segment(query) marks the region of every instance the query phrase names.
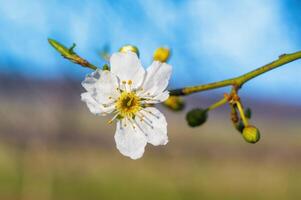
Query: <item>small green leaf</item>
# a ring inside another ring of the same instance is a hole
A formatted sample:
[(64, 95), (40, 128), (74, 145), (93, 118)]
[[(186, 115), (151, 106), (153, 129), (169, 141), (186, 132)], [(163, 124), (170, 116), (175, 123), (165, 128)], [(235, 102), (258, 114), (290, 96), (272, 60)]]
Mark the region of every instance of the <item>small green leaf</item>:
[(74, 54), (75, 54), (74, 49), (76, 46), (76, 44), (74, 42), (73, 44), (69, 49), (69, 53)]
[(69, 49), (67, 48), (66, 47), (55, 40), (51, 39), (48, 39), (48, 41), (52, 47), (56, 49), (57, 51), (61, 53), (61, 55), (68, 58), (68, 57), (73, 56), (71, 55), (75, 53), (74, 52), (72, 53), (69, 51), (72, 50), (72, 52), (74, 47)]
[(97, 67), (90, 63), (86, 60), (81, 57), (74, 52), (74, 49), (76, 45), (75, 43), (69, 48), (66, 47), (55, 40), (49, 38), (48, 41), (51, 46), (55, 49), (65, 58), (69, 60), (74, 63), (81, 65), (82, 67), (86, 67), (95, 70), (97, 69)]

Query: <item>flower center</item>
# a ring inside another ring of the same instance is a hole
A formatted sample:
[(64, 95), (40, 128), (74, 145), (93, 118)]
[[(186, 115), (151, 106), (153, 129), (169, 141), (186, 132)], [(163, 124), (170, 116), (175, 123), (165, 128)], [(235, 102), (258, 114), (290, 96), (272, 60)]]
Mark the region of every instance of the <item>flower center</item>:
[(123, 91), (119, 97), (115, 104), (115, 106), (121, 117), (127, 117), (132, 118), (134, 117), (136, 112), (138, 112), (141, 108), (141, 104), (140, 99), (136, 94), (135, 92), (129, 92)]

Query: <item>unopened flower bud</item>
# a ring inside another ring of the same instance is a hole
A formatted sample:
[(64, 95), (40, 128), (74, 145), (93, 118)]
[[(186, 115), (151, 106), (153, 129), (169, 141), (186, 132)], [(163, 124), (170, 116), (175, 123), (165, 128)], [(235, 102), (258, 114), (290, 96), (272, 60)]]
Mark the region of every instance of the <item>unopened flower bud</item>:
[(153, 61), (154, 60), (162, 62), (166, 62), (170, 56), (170, 49), (165, 47), (159, 47), (161, 48), (157, 48), (154, 53), (153, 57)]
[(110, 71), (110, 68), (108, 64), (104, 64), (103, 66), (103, 70), (107, 70)]
[(186, 118), (187, 122), (189, 126), (194, 127), (199, 126), (206, 122), (208, 116), (207, 112), (209, 111), (207, 109), (197, 108), (198, 109), (193, 109), (187, 113)]
[(244, 128), (242, 133), (243, 137), (245, 140), (246, 141), (250, 143), (255, 143), (259, 141), (260, 139), (260, 133), (258, 129), (255, 126), (249, 125)]
[(183, 110), (185, 106), (185, 102), (184, 101), (181, 97), (177, 96), (171, 96), (165, 101), (164, 101), (163, 105), (174, 111), (179, 111)]
[(130, 51), (136, 53), (139, 58), (139, 50), (136, 46), (132, 45), (126, 45), (122, 46), (119, 50), (119, 52), (126, 52)]

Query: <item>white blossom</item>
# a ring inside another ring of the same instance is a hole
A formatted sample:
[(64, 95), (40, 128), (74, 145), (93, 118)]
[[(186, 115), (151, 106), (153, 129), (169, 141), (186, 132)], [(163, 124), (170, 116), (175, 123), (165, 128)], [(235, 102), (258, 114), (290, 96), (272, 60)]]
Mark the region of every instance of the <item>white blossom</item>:
[(166, 90), (172, 70), (170, 65), (158, 61), (154, 61), (147, 70), (144, 70), (139, 59), (134, 52), (121, 52), (113, 54), (110, 59), (110, 70), (102, 70), (98, 69), (94, 72), (86, 77), (82, 84), (87, 91), (81, 94), (81, 98), (87, 105), (90, 111), (96, 115), (101, 115), (114, 114), (113, 118), (109, 122), (117, 121), (117, 126), (115, 136), (116, 146), (119, 151), (124, 155), (134, 159), (142, 158), (146, 144), (149, 143), (153, 145), (164, 145), (168, 143), (167, 128), (167, 123), (163, 114), (152, 105), (165, 101), (169, 96), (168, 90)]

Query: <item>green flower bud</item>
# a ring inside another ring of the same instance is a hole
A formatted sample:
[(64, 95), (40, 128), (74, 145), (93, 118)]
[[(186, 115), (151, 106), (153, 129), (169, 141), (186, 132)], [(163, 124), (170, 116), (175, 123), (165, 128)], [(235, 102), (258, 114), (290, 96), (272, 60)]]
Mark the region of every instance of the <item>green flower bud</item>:
[(166, 62), (169, 59), (170, 55), (170, 50), (169, 48), (161, 47), (159, 49), (158, 47), (154, 53), (153, 57), (153, 61), (154, 60), (162, 62)]
[(139, 51), (137, 47), (133, 45), (126, 45), (122, 46), (119, 50), (119, 52), (126, 52), (130, 51), (136, 53), (139, 58)]
[(260, 139), (260, 134), (259, 130), (254, 126), (251, 125), (247, 126), (246, 126), (243, 130), (242, 134), (244, 139), (249, 143), (255, 143), (259, 141)]
[(184, 101), (181, 97), (177, 96), (171, 96), (165, 101), (164, 101), (163, 105), (170, 109), (174, 111), (179, 111), (183, 110), (185, 106), (185, 102)]
[(104, 69), (102, 70), (106, 70), (110, 71), (110, 68), (108, 64), (104, 64), (102, 68)]
[(246, 108), (244, 112), (245, 112), (245, 114), (246, 118), (251, 119), (252, 115), (252, 110), (250, 108)]
[(207, 115), (208, 110), (207, 109), (197, 108), (198, 109), (193, 109), (187, 113), (186, 118), (187, 122), (189, 126), (194, 127), (199, 126), (206, 122), (206, 121), (208, 117), (208, 113)]

